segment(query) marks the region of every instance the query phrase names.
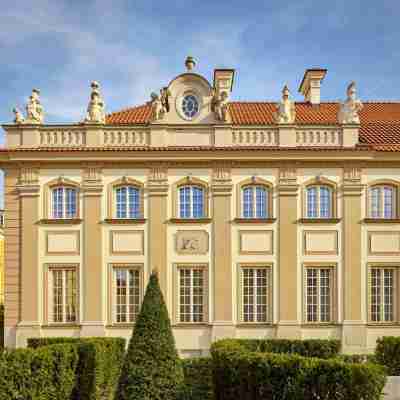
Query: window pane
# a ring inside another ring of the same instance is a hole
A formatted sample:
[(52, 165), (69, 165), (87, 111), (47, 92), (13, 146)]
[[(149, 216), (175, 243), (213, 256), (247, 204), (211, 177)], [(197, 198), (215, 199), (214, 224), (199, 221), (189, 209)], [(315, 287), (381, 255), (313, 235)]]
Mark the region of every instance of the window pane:
[(323, 218), (330, 218), (331, 216), (331, 190), (327, 187), (322, 186), (321, 188), (320, 186), (320, 217)]
[(370, 190), (370, 214), (371, 218), (378, 218), (380, 217), (381, 201), (380, 203), (381, 196), (380, 194), (381, 192), (379, 187), (375, 187), (371, 189)]
[(202, 218), (204, 215), (204, 191), (202, 188), (198, 187), (192, 187), (193, 197), (193, 217), (196, 218)]
[(76, 217), (77, 205), (77, 201), (76, 190), (72, 188), (67, 188), (65, 189), (66, 195), (66, 218), (72, 218)]
[(393, 295), (394, 295), (393, 291), (394, 281), (394, 271), (391, 269), (385, 269), (382, 271), (383, 275), (383, 312), (384, 310), (383, 321), (390, 322), (394, 320)]
[(180, 322), (204, 322), (204, 277), (202, 269), (194, 268), (183, 268), (179, 270), (179, 318)]
[(254, 216), (253, 194), (253, 187), (247, 187), (243, 189), (243, 217), (246, 218), (253, 218)]
[(381, 321), (381, 276), (380, 269), (374, 268), (370, 271), (371, 277), (371, 315), (371, 319), (373, 322), (377, 322)]
[(116, 202), (117, 218), (125, 218), (127, 217), (126, 206), (127, 208), (127, 203), (126, 199), (127, 195), (127, 189), (126, 187), (116, 188)]
[(318, 270), (313, 268), (308, 268), (306, 271), (306, 317), (308, 322), (317, 322), (318, 316), (317, 309), (318, 311)]
[(128, 187), (128, 193), (129, 199), (128, 197), (129, 204), (128, 202), (129, 208), (129, 218), (139, 218), (140, 216), (140, 191), (139, 189), (132, 186)]
[(312, 187), (307, 189), (307, 218), (317, 218), (318, 214), (317, 213), (317, 189), (316, 187)]
[(268, 280), (267, 276), (268, 272), (266, 268), (243, 268), (242, 273), (242, 317), (244, 322), (268, 322)]
[(330, 270), (328, 269), (321, 269), (320, 272), (320, 322), (329, 322), (330, 320), (331, 310), (330, 291), (331, 293)]
[(52, 202), (53, 214), (53, 218), (63, 218), (64, 216), (63, 212), (64, 204), (64, 188), (60, 187), (61, 188), (57, 188), (53, 189), (53, 197)]
[(386, 218), (394, 218), (394, 191), (392, 187), (385, 187), (383, 188), (384, 204), (383, 217)]
[(267, 192), (265, 188), (261, 187), (256, 187), (256, 217), (259, 218), (266, 218), (267, 216)]
[(180, 218), (189, 218), (191, 217), (190, 212), (190, 195), (191, 190), (190, 186), (184, 186), (179, 189), (179, 194), (180, 214)]
[(52, 313), (50, 316), (50, 321), (58, 323), (72, 323), (77, 321), (77, 294), (76, 271), (71, 269), (66, 269), (58, 268), (50, 270), (51, 276), (51, 282), (52, 286), (51, 290), (52, 296)]

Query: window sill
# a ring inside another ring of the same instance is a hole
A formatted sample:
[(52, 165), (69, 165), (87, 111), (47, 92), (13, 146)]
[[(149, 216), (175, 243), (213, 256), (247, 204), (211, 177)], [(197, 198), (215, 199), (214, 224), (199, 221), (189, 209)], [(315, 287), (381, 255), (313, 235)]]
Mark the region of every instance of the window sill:
[(365, 325), (370, 328), (375, 328), (388, 327), (399, 328), (400, 326), (400, 322), (369, 322)]
[(341, 220), (341, 218), (302, 218), (298, 220), (299, 223), (304, 224), (336, 224), (340, 222)]
[(342, 325), (336, 322), (303, 322), (301, 325), (302, 328), (335, 328), (340, 326)]
[(207, 322), (193, 322), (189, 323), (189, 322), (187, 323), (176, 323), (172, 325), (172, 328), (185, 328), (189, 329), (198, 328), (208, 328), (212, 326)]
[(171, 218), (170, 220), (169, 218), (169, 223), (178, 224), (207, 224), (212, 222), (212, 219), (210, 218)]
[(77, 323), (51, 323), (49, 324), (45, 324), (41, 326), (41, 328), (46, 329), (63, 329), (74, 328), (78, 329), (81, 328), (81, 325)]
[(147, 220), (143, 218), (120, 218), (122, 219), (116, 218), (107, 218), (109, 219), (104, 219), (103, 223), (108, 224), (142, 224), (146, 223)]
[(383, 218), (366, 218), (362, 220), (364, 221), (362, 222), (369, 224), (381, 224), (379, 223), (387, 224), (396, 223), (400, 223), (400, 219), (398, 218), (387, 219)]
[(277, 219), (275, 218), (235, 218), (233, 221), (234, 223), (239, 224), (270, 224), (276, 222)]
[(107, 330), (108, 329), (133, 329), (133, 328), (135, 325), (135, 323), (113, 323), (105, 326)]
[(272, 323), (266, 322), (240, 322), (236, 324), (236, 327), (241, 328), (248, 328), (252, 329), (253, 328), (257, 329), (264, 328), (272, 328), (276, 326), (271, 322)]
[(37, 222), (41, 225), (74, 225), (81, 224), (83, 220), (79, 218), (75, 218), (73, 219), (42, 219)]

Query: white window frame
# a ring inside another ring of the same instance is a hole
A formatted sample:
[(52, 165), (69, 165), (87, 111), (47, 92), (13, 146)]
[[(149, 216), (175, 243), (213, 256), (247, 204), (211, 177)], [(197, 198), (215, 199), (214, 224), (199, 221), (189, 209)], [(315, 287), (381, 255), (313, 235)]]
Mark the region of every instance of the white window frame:
[[(119, 325), (125, 325), (134, 324), (140, 311), (141, 306), (143, 298), (143, 284), (142, 267), (139, 265), (133, 264), (111, 264), (110, 268), (111, 270), (111, 274), (110, 278), (111, 280), (111, 316), (112, 324)], [(128, 310), (130, 305), (128, 292), (129, 290), (129, 284), (128, 282), (126, 298), (127, 299), (125, 317), (128, 319), (125, 321), (117, 321), (117, 309), (118, 305), (117, 300), (117, 295), (116, 274), (117, 270), (125, 270), (128, 275), (128, 271), (134, 271), (138, 273), (139, 285), (138, 289), (139, 291), (139, 300), (137, 305), (138, 307), (137, 311), (134, 315), (134, 319), (132, 321), (128, 320), (129, 314)]]
[[(271, 218), (270, 211), (270, 203), (271, 199), (270, 192), (270, 188), (264, 185), (260, 184), (249, 184), (241, 187), (241, 217), (247, 219)], [(265, 217), (258, 217), (257, 214), (258, 209), (257, 204), (257, 188), (262, 188), (265, 192)], [(249, 217), (245, 217), (245, 200), (244, 193), (247, 188), (252, 188), (252, 212), (253, 216)]]
[[(398, 195), (396, 186), (389, 184), (376, 184), (378, 185), (373, 185), (368, 188), (368, 217), (374, 219), (393, 219), (397, 218), (397, 197)], [(392, 217), (385, 217), (385, 198), (384, 194), (385, 192), (385, 188), (391, 188), (393, 196), (392, 199), (392, 211), (391, 209)], [(373, 206), (372, 193), (374, 189), (378, 189), (379, 191), (378, 203), (377, 207), (378, 211), (378, 216), (372, 216), (373, 210)]]
[[(306, 265), (304, 268), (304, 281), (303, 290), (304, 312), (303, 319), (306, 324), (331, 324), (335, 322), (336, 299), (335, 292), (336, 288), (335, 275), (335, 271), (336, 267), (331, 265), (326, 266), (322, 265)], [(316, 320), (309, 320), (309, 315), (308, 308), (309, 304), (308, 297), (308, 271), (315, 270), (317, 271), (317, 287)], [(329, 317), (328, 321), (322, 321), (321, 314), (321, 307), (322, 303), (321, 300), (322, 296), (321, 291), (321, 271), (329, 271)]]
[[(399, 271), (399, 267), (395, 266), (385, 266), (384, 263), (381, 265), (370, 265), (368, 268), (368, 319), (370, 323), (375, 324), (395, 324), (398, 320), (398, 287)], [(392, 287), (392, 310), (393, 318), (390, 320), (385, 318), (385, 305), (387, 304), (385, 300), (385, 295), (384, 274), (385, 270), (389, 270), (393, 272)], [(372, 283), (372, 270), (378, 270), (380, 277), (380, 285), (379, 292), (380, 299), (379, 306), (380, 310), (379, 315), (380, 321), (373, 320), (372, 309), (373, 306), (372, 299), (373, 288)]]
[[(175, 319), (178, 324), (204, 324), (208, 322), (208, 269), (206, 265), (202, 264), (177, 264), (176, 267), (176, 315)], [(190, 309), (190, 321), (183, 321), (181, 317), (181, 271), (187, 271), (190, 270), (190, 284), (189, 288), (190, 292), (189, 297), (190, 297), (190, 301), (189, 305)], [(194, 281), (193, 272), (194, 270), (201, 271), (202, 275), (202, 317), (201, 321), (194, 321), (194, 306), (199, 305), (194, 303), (194, 292), (193, 279)]]
[[(118, 219), (139, 219), (143, 217), (142, 214), (142, 192), (140, 187), (130, 184), (126, 184), (128, 185), (120, 185), (115, 187), (114, 189), (115, 211), (115, 218)], [(129, 188), (131, 187), (138, 191), (138, 216), (134, 217), (130, 217), (129, 193)], [(118, 196), (117, 191), (122, 188), (126, 188), (125, 208), (126, 216), (127, 217), (119, 217), (118, 214)]]
[[(74, 219), (78, 218), (79, 212), (79, 193), (77, 188), (73, 186), (65, 185), (59, 185), (51, 187), (50, 194), (50, 213), (51, 219)], [(54, 191), (59, 189), (63, 189), (63, 195), (62, 216), (60, 217), (55, 217)], [(67, 189), (75, 190), (75, 214), (72, 216), (67, 216)]]
[[(270, 324), (272, 320), (272, 309), (273, 311), (272, 302), (272, 267), (269, 265), (253, 265), (249, 264), (243, 264), (239, 266), (239, 286), (240, 300), (239, 319), (240, 323), (247, 324)], [(266, 319), (261, 321), (257, 320), (257, 308), (258, 304), (257, 293), (257, 276), (254, 280), (253, 291), (253, 321), (245, 321), (245, 314), (244, 310), (245, 304), (244, 298), (245, 296), (244, 277), (244, 273), (246, 270), (261, 271), (265, 271), (266, 275), (266, 297), (265, 301), (266, 311)]]
[[(207, 202), (206, 190), (204, 186), (197, 184), (186, 184), (178, 186), (177, 191), (177, 197), (178, 199), (177, 204), (178, 210), (177, 214), (179, 219), (199, 219), (206, 218), (206, 213), (207, 207), (206, 200)], [(181, 194), (180, 190), (187, 187), (190, 188), (189, 197), (189, 216), (185, 217), (181, 216)], [(193, 209), (194, 211), (194, 198), (193, 194), (194, 188), (201, 189), (202, 191), (202, 197), (203, 207), (201, 216), (194, 216)]]
[[(334, 217), (334, 194), (333, 189), (331, 186), (324, 184), (313, 184), (307, 186), (305, 192), (305, 210), (306, 218), (311, 219), (329, 219)], [(321, 188), (327, 188), (329, 192), (329, 203), (330, 215), (326, 216), (321, 216)], [(309, 202), (308, 201), (309, 189), (316, 189), (316, 216), (310, 216)]]
[[(74, 325), (78, 323), (79, 319), (79, 279), (78, 275), (79, 271), (77, 265), (50, 264), (47, 268), (47, 298), (48, 304), (47, 315), (48, 323), (54, 325)], [(56, 321), (55, 318), (54, 308), (55, 304), (54, 295), (54, 276), (53, 272), (61, 272), (62, 276), (62, 321)], [(72, 321), (68, 321), (66, 312), (67, 304), (67, 272), (73, 272), (75, 276), (74, 277), (75, 289), (74, 287), (75, 307), (75, 319)]]

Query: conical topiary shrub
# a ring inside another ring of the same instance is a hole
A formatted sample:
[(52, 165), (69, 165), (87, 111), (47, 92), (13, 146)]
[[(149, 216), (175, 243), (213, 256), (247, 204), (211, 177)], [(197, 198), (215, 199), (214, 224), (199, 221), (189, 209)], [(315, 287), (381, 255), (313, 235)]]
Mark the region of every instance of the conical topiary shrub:
[(159, 284), (157, 274), (153, 273), (148, 284), (142, 306), (136, 322), (122, 369), (116, 400), (175, 400), (180, 387), (183, 381), (183, 372), (177, 352), (168, 313)]

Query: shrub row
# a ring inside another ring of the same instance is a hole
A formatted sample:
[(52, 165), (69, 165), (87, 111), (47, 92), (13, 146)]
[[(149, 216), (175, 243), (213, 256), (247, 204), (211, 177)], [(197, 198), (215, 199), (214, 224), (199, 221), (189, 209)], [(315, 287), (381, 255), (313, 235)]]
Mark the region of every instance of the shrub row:
[(76, 380), (79, 358), (77, 345), (69, 344), (54, 344), (56, 345), (47, 346), (37, 350), (27, 349), (7, 350), (0, 354), (0, 399), (19, 400), (41, 400), (48, 399), (61, 400), (70, 399), (76, 384)]
[(179, 393), (178, 400), (213, 400), (212, 372), (213, 370), (212, 360), (209, 356), (203, 358), (193, 358), (181, 360), (184, 376), (184, 383)]
[(328, 359), (308, 358), (293, 354), (278, 354), (249, 351), (239, 340), (223, 340), (213, 344), (211, 348), (213, 363), (213, 382), (215, 390), (215, 396), (216, 400), (261, 399), (288, 400), (307, 399), (330, 399), (379, 400), (386, 380), (385, 369), (378, 365), (368, 363), (364, 364), (346, 363), (336, 359)]
[(375, 358), (376, 362), (386, 367), (389, 375), (394, 376), (400, 376), (400, 337), (384, 337), (377, 340), (377, 343), (375, 351)]
[(319, 357), (317, 358), (327, 359), (335, 357), (339, 354), (341, 346), (340, 340), (326, 339), (291, 340), (285, 339), (237, 339), (236, 342), (249, 351), (273, 353), (297, 354), (306, 357)]
[(0, 304), (0, 353), (4, 347), (4, 305), (2, 304)]
[(77, 348), (78, 356), (78, 364), (76, 372), (76, 385), (71, 397), (72, 399), (87, 400), (109, 400), (114, 398), (124, 356), (125, 344), (125, 340), (121, 338), (32, 338), (28, 340), (28, 347), (35, 349), (39, 349), (61, 343), (71, 345)]

